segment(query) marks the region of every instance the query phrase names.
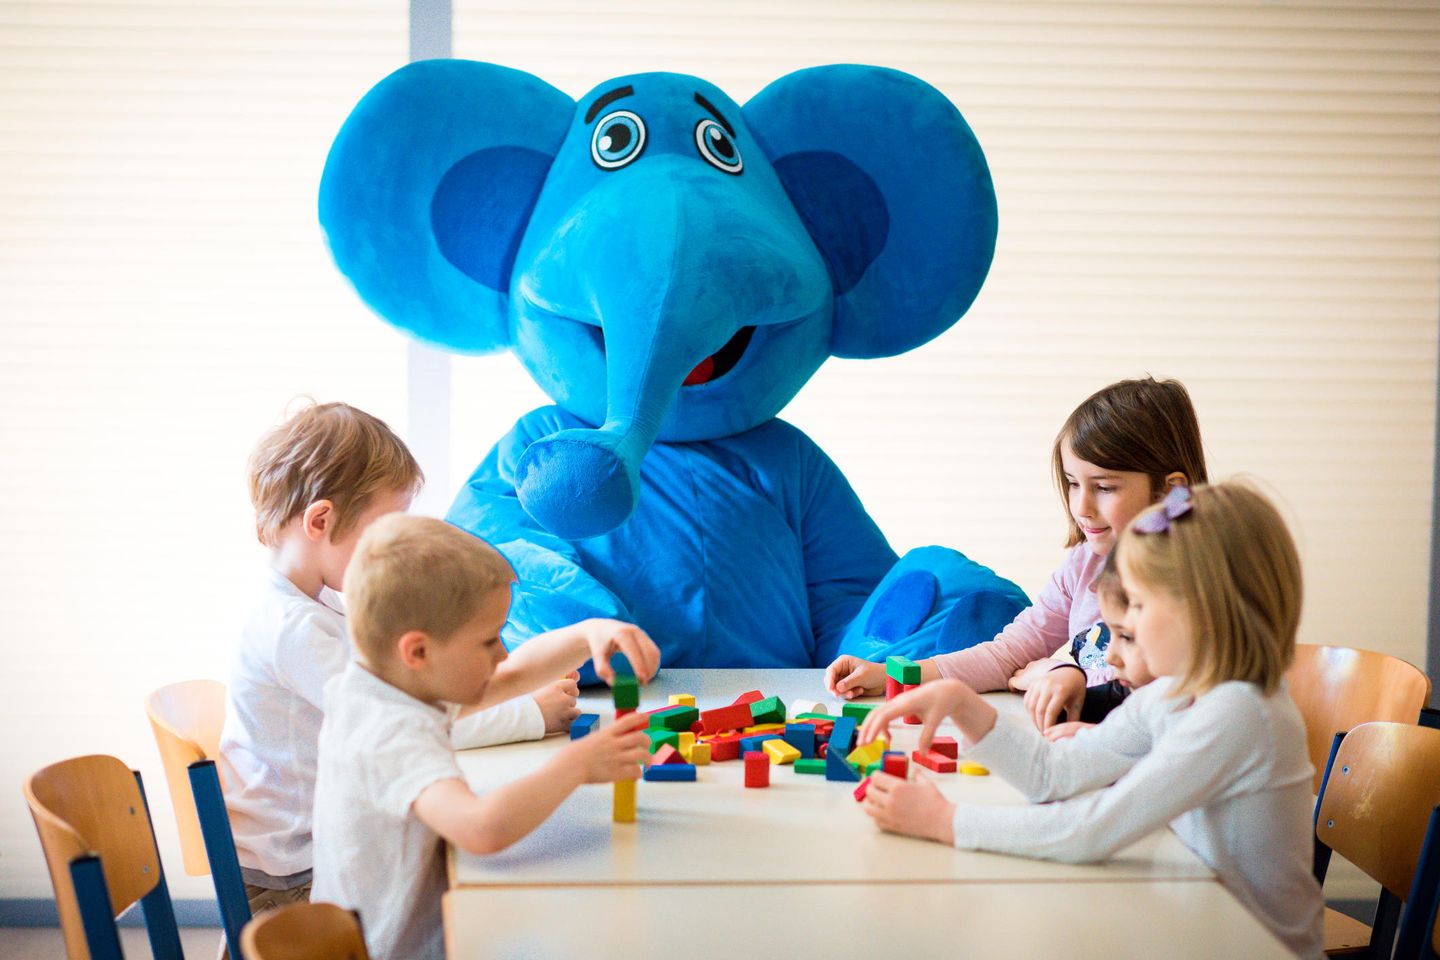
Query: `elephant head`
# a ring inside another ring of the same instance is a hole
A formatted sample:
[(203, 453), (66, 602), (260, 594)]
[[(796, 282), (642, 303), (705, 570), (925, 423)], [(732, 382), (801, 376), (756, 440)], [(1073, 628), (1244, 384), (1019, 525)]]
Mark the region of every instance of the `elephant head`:
[(883, 68), (843, 65), (800, 70), (772, 83), (742, 107), (703, 79), (668, 73), (637, 74), (602, 83), (577, 102), (530, 74), (479, 62), (432, 59), (401, 68), (370, 91), (347, 119), (330, 152), (320, 189), (320, 219), (338, 266), (379, 316), (429, 344), (466, 353), (510, 348), (553, 401), (594, 428), (562, 431), (531, 444), (518, 467), (517, 493), (527, 512), (551, 531), (570, 540), (602, 534), (624, 522), (638, 502), (640, 464), (654, 442), (704, 440), (745, 431), (775, 416), (830, 355), (855, 358), (897, 355), (942, 333), (968, 309), (989, 270), (996, 234), (996, 201), (983, 155), (965, 120), (942, 94), (913, 76)]

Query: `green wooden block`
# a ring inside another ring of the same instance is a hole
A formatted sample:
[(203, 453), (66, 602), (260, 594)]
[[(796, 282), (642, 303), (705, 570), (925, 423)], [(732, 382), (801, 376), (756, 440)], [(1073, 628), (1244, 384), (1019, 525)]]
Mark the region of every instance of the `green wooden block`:
[(680, 731), (688, 731), (699, 718), (699, 712), (697, 707), (678, 705), (654, 712), (649, 715), (649, 728), (654, 729), (662, 729)]
[(870, 712), (875, 708), (876, 704), (846, 703), (842, 709), (842, 716), (855, 718), (858, 722), (863, 722)]
[(785, 705), (778, 696), (772, 696), (750, 704), (752, 714), (755, 724), (778, 723), (784, 723), (786, 719), (786, 709)]
[(826, 771), (826, 761), (820, 758), (804, 759), (803, 758), (795, 761), (793, 765), (796, 773), (801, 774), (818, 775), (823, 776)]
[(795, 720), (799, 721), (803, 720), (834, 721), (836, 717), (822, 713), (802, 713), (796, 715)]
[(639, 686), (634, 674), (617, 674), (613, 680), (612, 690), (614, 705), (617, 710), (633, 710), (639, 707)]
[(645, 730), (650, 739), (649, 753), (653, 753), (663, 745), (670, 744), (678, 750), (679, 732), (662, 729), (652, 729)]
[(904, 656), (888, 656), (886, 660), (886, 672), (888, 676), (903, 684), (913, 685), (921, 683), (921, 667)]
[(883, 761), (877, 761), (867, 765), (864, 769), (863, 776), (869, 776), (875, 773), (883, 770)]

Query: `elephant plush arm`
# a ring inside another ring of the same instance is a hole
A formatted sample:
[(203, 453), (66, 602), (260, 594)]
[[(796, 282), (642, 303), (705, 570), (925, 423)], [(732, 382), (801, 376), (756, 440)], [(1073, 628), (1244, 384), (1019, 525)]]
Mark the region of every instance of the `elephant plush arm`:
[(527, 514), (516, 497), (515, 466), (529, 444), (540, 435), (526, 428), (532, 421), (527, 417), (498, 442), (459, 492), (445, 519), (487, 541), (505, 556), (519, 579), (512, 593), (512, 605), (502, 637), (510, 647), (537, 634), (594, 616), (634, 621), (620, 598), (583, 569), (580, 558), (571, 543), (547, 531)]

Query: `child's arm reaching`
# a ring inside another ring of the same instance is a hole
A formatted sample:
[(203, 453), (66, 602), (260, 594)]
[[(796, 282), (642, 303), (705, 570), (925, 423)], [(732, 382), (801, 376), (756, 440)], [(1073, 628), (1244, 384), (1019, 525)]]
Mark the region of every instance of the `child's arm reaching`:
[(412, 804), (416, 816), (439, 836), (470, 854), (485, 855), (497, 853), (535, 830), (580, 784), (635, 780), (641, 773), (650, 739), (642, 733), (649, 718), (634, 713), (559, 750), (540, 770), (479, 796), (461, 779), (438, 780), (424, 789)]
[(532, 691), (579, 667), (587, 659), (593, 659), (597, 675), (608, 683), (615, 677), (610, 657), (617, 652), (624, 653), (641, 684), (648, 683), (658, 670), (660, 657), (659, 649), (643, 630), (635, 625), (613, 620), (592, 619), (532, 637), (497, 667), (480, 702), (463, 707), (459, 716)]

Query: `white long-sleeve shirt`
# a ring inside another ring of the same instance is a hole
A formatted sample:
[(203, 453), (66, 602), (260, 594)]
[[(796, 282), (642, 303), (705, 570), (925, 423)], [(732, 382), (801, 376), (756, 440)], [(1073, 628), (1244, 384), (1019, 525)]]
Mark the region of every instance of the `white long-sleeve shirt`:
[(1313, 797), (1303, 721), (1284, 687), (1268, 698), (1253, 683), (1227, 682), (1194, 699), (1166, 697), (1174, 679), (1164, 677), (1138, 690), (1098, 726), (1053, 744), (1018, 717), (1000, 716), (991, 732), (967, 749), (967, 755), (1003, 776), (1037, 806), (957, 805), (953, 821), (955, 846), (1071, 862), (1100, 862), (1168, 822), (1182, 841), (1219, 875), (1221, 882), (1276, 936), (1302, 957), (1322, 956), (1323, 898), (1311, 871)]

